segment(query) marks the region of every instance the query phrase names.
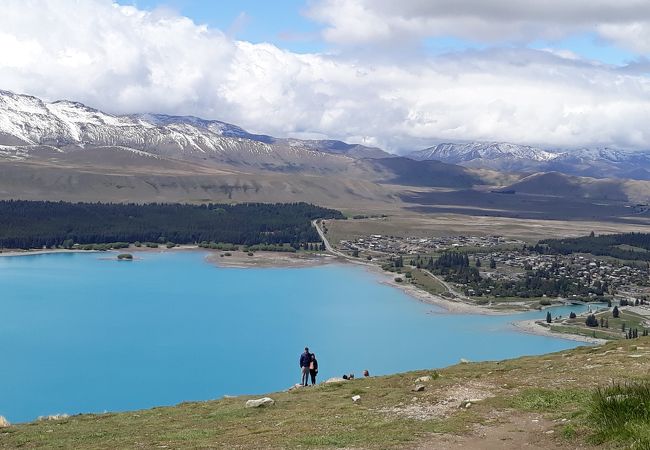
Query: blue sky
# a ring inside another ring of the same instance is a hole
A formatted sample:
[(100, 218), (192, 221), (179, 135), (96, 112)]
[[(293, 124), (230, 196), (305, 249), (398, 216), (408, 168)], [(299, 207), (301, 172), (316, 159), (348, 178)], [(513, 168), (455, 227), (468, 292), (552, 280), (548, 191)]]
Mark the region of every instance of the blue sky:
[(166, 0), (162, 1), (154, 0), (121, 0), (119, 3), (149, 10), (161, 7), (170, 9), (192, 19), (198, 24), (206, 24), (230, 34), (237, 39), (255, 43), (268, 42), (295, 52), (320, 52), (326, 47), (319, 39), (319, 25), (305, 17), (302, 13), (307, 6), (305, 0)]
[[(119, 0), (121, 4), (136, 6), (141, 9), (152, 10), (159, 8), (166, 8), (192, 19), (198, 24), (206, 24), (227, 33), (236, 39), (257, 43), (268, 42), (284, 49), (299, 53), (321, 52), (331, 50), (331, 46), (321, 39), (322, 25), (309, 18), (305, 13), (309, 5), (306, 0), (237, 0)], [(530, 42), (523, 43), (503, 41), (487, 43), (451, 35), (428, 37), (420, 42), (421, 48), (429, 54), (434, 55), (472, 50), (480, 50), (492, 47), (524, 47), (534, 49), (550, 49), (567, 50), (582, 58), (614, 65), (624, 65), (639, 58), (635, 53), (613, 44), (591, 32), (571, 34), (555, 40), (536, 39)]]

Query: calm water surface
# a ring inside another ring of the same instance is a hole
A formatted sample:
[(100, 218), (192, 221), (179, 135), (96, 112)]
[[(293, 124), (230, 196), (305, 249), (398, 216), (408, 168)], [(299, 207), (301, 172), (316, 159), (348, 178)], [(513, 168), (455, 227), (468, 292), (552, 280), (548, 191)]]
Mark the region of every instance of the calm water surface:
[[(114, 411), (144, 408), (190, 400), (214, 399), (226, 394), (262, 393), (286, 388), (299, 381), (298, 357), (306, 344), (316, 353), (320, 364), (320, 379), (368, 369), (374, 375), (454, 364), (460, 359), (489, 360), (549, 352), (575, 347), (578, 343), (566, 340), (518, 333), (509, 327), (511, 321), (545, 317), (546, 311), (504, 316), (452, 315), (415, 300), (399, 290), (376, 282), (378, 277), (357, 266), (335, 265), (295, 269), (245, 269), (219, 268), (205, 262), (204, 252), (139, 253), (140, 260), (125, 263), (112, 260), (114, 254), (83, 253), (38, 255), (0, 258), (0, 413), (13, 422), (27, 421), (46, 414)], [(579, 312), (581, 307), (556, 308), (552, 313), (566, 315), (572, 310)]]

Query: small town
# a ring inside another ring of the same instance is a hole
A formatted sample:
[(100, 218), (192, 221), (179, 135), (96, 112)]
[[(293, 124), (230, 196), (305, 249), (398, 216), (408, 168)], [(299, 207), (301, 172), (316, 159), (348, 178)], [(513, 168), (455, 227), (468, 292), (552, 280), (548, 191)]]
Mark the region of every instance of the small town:
[[(379, 262), (388, 270), (406, 274), (402, 282), (418, 283), (418, 271), (423, 271), (442, 282), (457, 295), (462, 295), (480, 304), (507, 302), (510, 306), (523, 303), (516, 300), (525, 300), (530, 307), (532, 299), (538, 299), (541, 306), (556, 302), (621, 302), (642, 307), (642, 312), (650, 313), (645, 304), (650, 298), (650, 272), (648, 263), (644, 261), (627, 261), (609, 257), (599, 257), (588, 254), (544, 254), (522, 241), (495, 236), (453, 236), (428, 238), (387, 236), (374, 234), (351, 241), (340, 240), (340, 248), (351, 256)], [(467, 269), (476, 275), (469, 276), (465, 271), (443, 270), (438, 264), (441, 254), (464, 254)], [(536, 290), (531, 288), (531, 284), (537, 286)]]
[(426, 238), (410, 237), (385, 236), (375, 234), (352, 241), (344, 240), (340, 241), (340, 245), (343, 249), (399, 255), (411, 255), (431, 253), (437, 251), (461, 248), (492, 248), (496, 247), (524, 245), (525, 241), (510, 239), (499, 236), (450, 236)]

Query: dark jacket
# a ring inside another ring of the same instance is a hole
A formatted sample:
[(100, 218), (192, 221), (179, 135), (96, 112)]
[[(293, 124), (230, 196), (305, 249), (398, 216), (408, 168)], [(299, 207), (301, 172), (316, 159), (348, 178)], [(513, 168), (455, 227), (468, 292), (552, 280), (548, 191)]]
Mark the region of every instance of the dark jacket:
[(313, 372), (318, 372), (318, 362), (316, 358), (312, 356), (311, 361), (312, 363), (313, 361), (313, 369), (309, 369)]
[(300, 367), (307, 367), (308, 369), (311, 359), (311, 354), (306, 352), (305, 352), (301, 354), (300, 359)]

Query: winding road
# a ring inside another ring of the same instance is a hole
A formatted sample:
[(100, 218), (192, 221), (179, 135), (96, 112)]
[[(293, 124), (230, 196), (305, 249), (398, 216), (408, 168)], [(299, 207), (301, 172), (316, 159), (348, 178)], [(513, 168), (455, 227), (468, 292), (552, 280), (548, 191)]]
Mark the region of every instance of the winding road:
[[(321, 227), (317, 220), (313, 220), (312, 224), (316, 229), (325, 246), (326, 251), (332, 254), (357, 264), (370, 265), (376, 265), (365, 261), (361, 261), (335, 249), (330, 243), (326, 236), (324, 231)], [(471, 299), (457, 291), (445, 281), (431, 272), (425, 269), (422, 269), (423, 272), (436, 280), (447, 289), (448, 292), (454, 297), (471, 302)]]

